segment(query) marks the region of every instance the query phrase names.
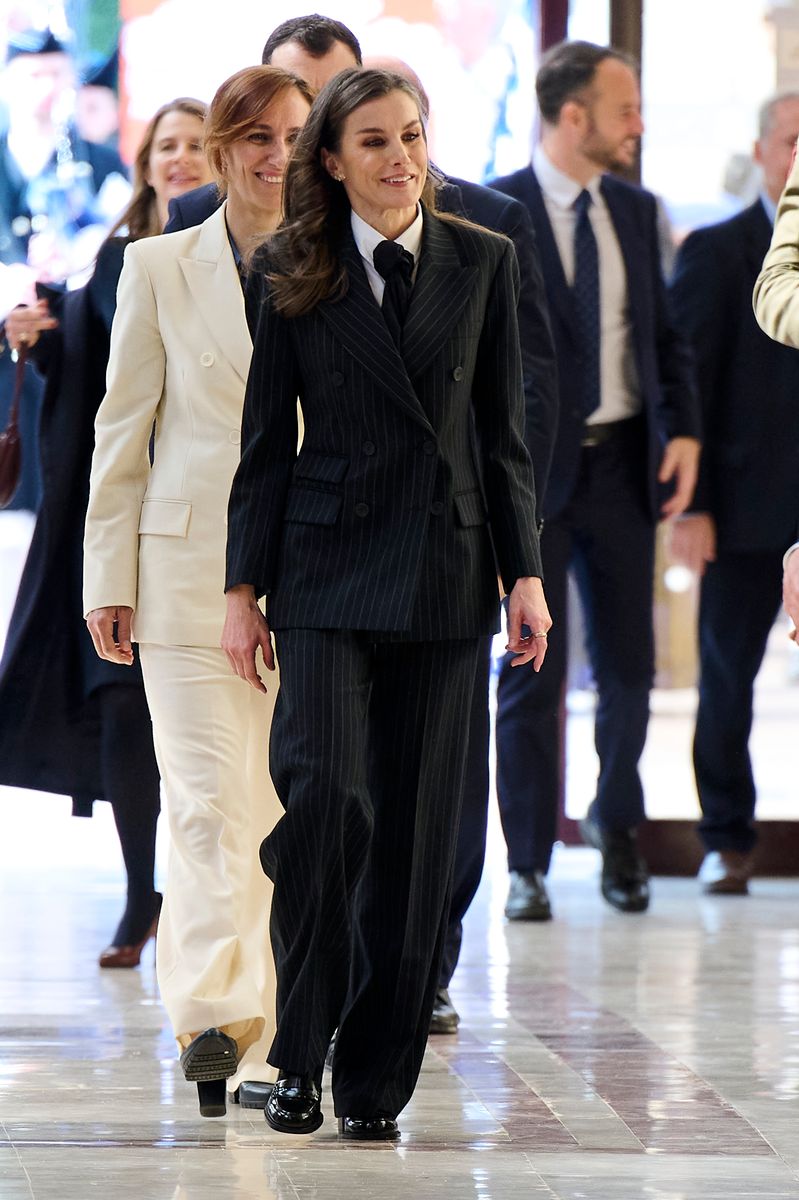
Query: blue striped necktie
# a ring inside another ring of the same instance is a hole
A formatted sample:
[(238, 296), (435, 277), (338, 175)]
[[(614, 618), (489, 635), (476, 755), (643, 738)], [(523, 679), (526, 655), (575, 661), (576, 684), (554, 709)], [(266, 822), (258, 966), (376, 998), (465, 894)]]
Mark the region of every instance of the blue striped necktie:
[(583, 367), (583, 385), (582, 406), (583, 416), (587, 418), (600, 405), (600, 292), (598, 250), (589, 215), (592, 198), (589, 190), (583, 189), (573, 204), (576, 217), (574, 236), (574, 270), (573, 293), (577, 327)]

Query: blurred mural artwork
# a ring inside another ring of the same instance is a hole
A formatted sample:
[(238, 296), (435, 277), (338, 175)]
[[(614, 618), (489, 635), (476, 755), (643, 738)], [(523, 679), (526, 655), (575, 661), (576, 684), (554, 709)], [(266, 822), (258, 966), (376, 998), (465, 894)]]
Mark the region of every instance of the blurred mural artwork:
[(392, 55), (406, 60), (419, 75), (431, 100), (430, 142), (433, 158), (446, 172), (479, 181), (520, 166), (528, 159), (533, 121), (536, 57), (535, 0), (338, 0), (331, 4), (249, 0), (157, 0), (122, 0), (123, 31), (121, 45), (124, 64), (126, 130), (122, 141), (128, 156), (140, 129), (157, 106), (181, 92), (209, 100), (221, 79), (244, 66), (258, 62), (268, 33), (287, 18), (318, 10), (347, 24), (359, 38), (365, 55)]

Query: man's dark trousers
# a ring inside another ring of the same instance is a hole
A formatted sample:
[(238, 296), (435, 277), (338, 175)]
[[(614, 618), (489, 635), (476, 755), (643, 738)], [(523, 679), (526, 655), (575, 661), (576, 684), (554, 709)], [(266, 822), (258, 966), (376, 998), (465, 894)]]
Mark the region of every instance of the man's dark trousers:
[(645, 743), (654, 666), (652, 618), (654, 555), (654, 527), (645, 500), (641, 418), (618, 423), (617, 431), (602, 444), (583, 448), (574, 496), (560, 514), (545, 523), (541, 541), (548, 603), (553, 622), (545, 667), (539, 674), (510, 667), (510, 655), (502, 661), (498, 686), (497, 747), (499, 807), (509, 853), (509, 870), (547, 872), (556, 833), (558, 800), (561, 794), (562, 730), (560, 712), (567, 667), (567, 580), (572, 568), (583, 608), (588, 648), (597, 687), (595, 741), (600, 760), (595, 813), (602, 828), (622, 830), (637, 826), (645, 817), (638, 763)]
[(763, 660), (768, 637), (781, 605), (782, 555), (775, 551), (755, 553), (720, 553), (715, 562), (708, 563), (701, 584), (699, 628), (700, 686), (693, 751), (696, 780), (703, 815), (698, 830), (707, 850), (737, 850), (747, 854), (756, 842), (754, 819), (756, 795), (748, 744), (751, 729), (754, 682)]

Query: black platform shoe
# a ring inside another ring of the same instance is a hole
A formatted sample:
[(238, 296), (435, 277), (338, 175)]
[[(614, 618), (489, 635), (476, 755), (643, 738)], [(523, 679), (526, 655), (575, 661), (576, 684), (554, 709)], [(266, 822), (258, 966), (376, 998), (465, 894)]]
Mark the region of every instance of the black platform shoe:
[(270, 1127), (280, 1132), (294, 1134), (309, 1134), (318, 1129), (324, 1121), (321, 1109), (321, 1094), (318, 1086), (310, 1076), (302, 1075), (286, 1075), (279, 1078), (273, 1087), (264, 1109), (265, 1118)]
[(396, 1119), (385, 1116), (378, 1116), (366, 1118), (342, 1117), (338, 1118), (338, 1129), (340, 1137), (352, 1140), (368, 1141), (391, 1140), (399, 1140), (400, 1134)]
[(210, 1028), (197, 1036), (181, 1054), (180, 1061), (186, 1081), (197, 1083), (200, 1114), (205, 1117), (224, 1117), (226, 1110), (226, 1097), (225, 1080), (236, 1073), (238, 1065), (238, 1049), (236, 1041), (217, 1028)]

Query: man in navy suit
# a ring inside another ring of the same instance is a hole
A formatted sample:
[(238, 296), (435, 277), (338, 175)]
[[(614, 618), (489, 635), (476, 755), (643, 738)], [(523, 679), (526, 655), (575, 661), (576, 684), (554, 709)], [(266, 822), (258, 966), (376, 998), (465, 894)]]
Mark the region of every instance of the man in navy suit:
[(779, 198), (786, 181), (799, 130), (799, 93), (775, 97), (763, 106), (754, 157), (762, 169), (762, 194), (754, 204), (731, 219), (693, 233), (680, 248), (671, 290), (675, 314), (694, 346), (703, 413), (704, 445), (697, 489), (689, 510), (673, 527), (671, 553), (701, 575), (699, 619), (700, 681), (693, 756), (697, 788), (703, 815), (698, 829), (707, 852), (698, 876), (706, 893), (746, 893), (756, 838), (754, 819), (756, 793), (748, 747), (752, 718), (754, 680), (762, 662), (769, 633), (780, 608), (783, 552), (799, 527), (799, 495), (795, 484), (799, 468), (799, 359), (795, 350), (772, 341), (758, 326), (752, 307), (752, 290), (770, 241)]
[[(643, 127), (637, 73), (624, 56), (613, 49), (575, 41), (554, 47), (543, 60), (536, 87), (544, 130), (530, 165), (492, 185), (524, 202), (532, 216), (542, 260), (558, 361), (560, 389), (559, 422), (552, 467), (544, 500), (543, 561), (553, 625), (547, 670), (530, 679), (503, 663), (498, 690), (497, 742), (499, 803), (508, 848), (511, 884), (506, 913), (510, 919), (543, 919), (551, 915), (544, 881), (555, 837), (558, 800), (562, 789), (561, 705), (566, 675), (566, 579), (572, 568), (579, 589), (598, 698), (594, 735), (600, 764), (596, 795), (581, 826), (584, 838), (603, 852), (602, 893), (610, 905), (627, 912), (642, 912), (649, 903), (648, 872), (636, 848), (635, 831), (645, 814), (638, 764), (646, 736), (654, 657), (652, 624), (654, 536), (658, 518), (681, 514), (692, 496), (699, 452), (699, 416), (688, 348), (669, 320), (659, 256), (655, 198), (606, 173), (633, 165)], [(664, 501), (658, 486), (672, 484), (671, 496)]]

